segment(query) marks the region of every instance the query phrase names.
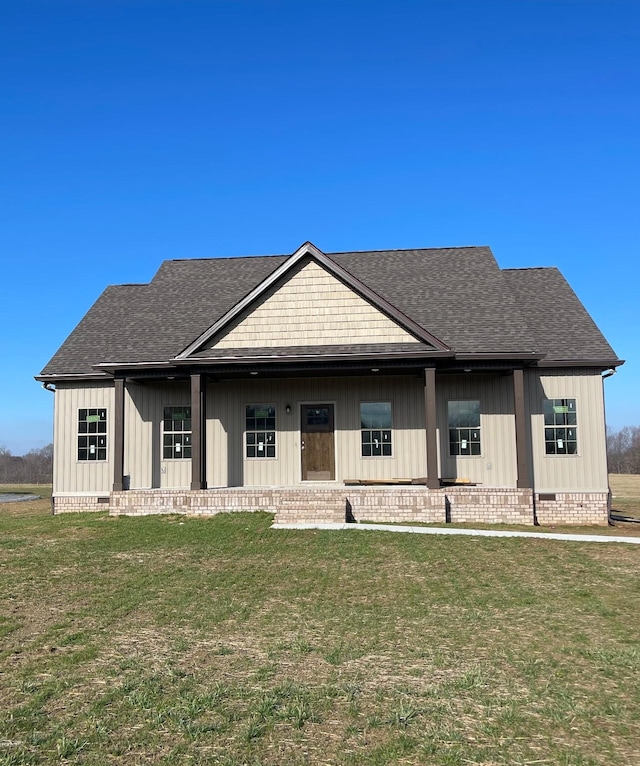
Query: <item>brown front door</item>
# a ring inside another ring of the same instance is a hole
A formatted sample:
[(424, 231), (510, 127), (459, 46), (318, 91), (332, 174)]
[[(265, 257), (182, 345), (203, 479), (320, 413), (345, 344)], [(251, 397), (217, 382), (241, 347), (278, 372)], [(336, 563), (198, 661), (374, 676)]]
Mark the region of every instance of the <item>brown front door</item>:
[(311, 405), (301, 405), (301, 447), (302, 481), (318, 481), (333, 480), (335, 476), (334, 433), (334, 409), (333, 404), (315, 404)]

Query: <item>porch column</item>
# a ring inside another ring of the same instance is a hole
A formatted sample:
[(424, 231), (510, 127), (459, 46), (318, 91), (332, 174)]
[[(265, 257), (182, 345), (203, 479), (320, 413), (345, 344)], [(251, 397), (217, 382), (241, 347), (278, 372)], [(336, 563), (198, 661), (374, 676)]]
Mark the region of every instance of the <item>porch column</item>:
[(524, 391), (524, 378), (523, 369), (517, 367), (513, 372), (514, 404), (517, 471), (517, 488), (529, 488), (532, 486), (529, 471), (530, 459), (527, 441), (526, 430), (526, 417)]
[(192, 473), (191, 490), (206, 489), (205, 450), (205, 392), (203, 388), (201, 374), (191, 374), (191, 399), (192, 433), (191, 467)]
[(431, 367), (424, 370), (425, 378), (425, 418), (426, 440), (427, 472), (427, 487), (432, 489), (439, 488), (440, 484), (439, 480), (437, 462), (437, 418), (435, 378), (435, 368)]
[(114, 436), (114, 460), (113, 491), (122, 491), (124, 488), (124, 402), (125, 382), (124, 378), (115, 378), (115, 387)]

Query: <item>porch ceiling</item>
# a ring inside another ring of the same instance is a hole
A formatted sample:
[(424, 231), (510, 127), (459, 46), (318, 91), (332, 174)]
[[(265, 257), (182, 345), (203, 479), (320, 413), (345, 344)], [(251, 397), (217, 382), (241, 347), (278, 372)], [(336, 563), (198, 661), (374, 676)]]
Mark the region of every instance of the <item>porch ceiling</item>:
[(139, 381), (186, 379), (193, 373), (216, 379), (246, 379), (330, 376), (335, 377), (371, 375), (422, 375), (425, 367), (435, 367), (438, 373), (507, 373), (514, 369), (535, 364), (539, 359), (524, 355), (518, 358), (470, 359), (457, 360), (452, 352), (431, 352), (427, 355), (423, 352), (406, 352), (393, 355), (368, 353), (343, 355), (270, 357), (245, 357), (233, 359), (202, 359), (167, 363), (163, 365), (136, 366), (118, 365), (109, 366), (108, 372), (116, 377), (124, 377)]

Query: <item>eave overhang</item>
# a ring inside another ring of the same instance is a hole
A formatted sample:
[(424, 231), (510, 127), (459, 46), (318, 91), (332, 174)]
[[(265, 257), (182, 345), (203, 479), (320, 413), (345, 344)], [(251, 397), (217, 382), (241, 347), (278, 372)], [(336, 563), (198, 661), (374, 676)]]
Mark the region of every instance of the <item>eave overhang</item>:
[(530, 364), (544, 358), (544, 355), (528, 351), (520, 351), (518, 352), (456, 352), (455, 359), (462, 361), (475, 361), (498, 360), (518, 360)]
[(579, 367), (586, 368), (613, 369), (624, 364), (626, 360), (616, 359), (580, 359), (558, 360), (552, 360), (542, 359), (537, 363), (537, 367), (560, 368), (558, 367), (575, 368)]
[(293, 365), (332, 365), (338, 370), (344, 364), (363, 364), (370, 367), (372, 363), (392, 365), (408, 362), (435, 360), (454, 357), (454, 351), (428, 351), (426, 354), (424, 350), (419, 352), (406, 352), (380, 354), (372, 353), (348, 354), (350, 353), (316, 355), (312, 354), (298, 354), (286, 356), (270, 355), (239, 357), (229, 357), (178, 359), (154, 362), (113, 362), (94, 365), (96, 369), (108, 374), (117, 376), (127, 372), (132, 374), (155, 371), (164, 372), (168, 375), (191, 369), (208, 370), (213, 372), (220, 368), (262, 368), (266, 365), (284, 369)]
[(106, 372), (94, 372), (92, 373), (70, 373), (52, 374), (33, 376), (36, 381), (45, 383), (66, 382), (99, 381), (109, 379), (110, 375)]
[(478, 372), (503, 371), (535, 365), (542, 357), (527, 352), (518, 354), (456, 354), (452, 351), (423, 350), (394, 353), (340, 353), (310, 354), (298, 353), (286, 356), (266, 353), (259, 355), (180, 359), (152, 362), (114, 362), (95, 365), (103, 372), (116, 377), (145, 378), (185, 378), (195, 372), (215, 377), (246, 377), (253, 375), (282, 377), (299, 375), (328, 374), (336, 375), (369, 374), (373, 371), (388, 374), (416, 371), (429, 367), (434, 367), (443, 372)]

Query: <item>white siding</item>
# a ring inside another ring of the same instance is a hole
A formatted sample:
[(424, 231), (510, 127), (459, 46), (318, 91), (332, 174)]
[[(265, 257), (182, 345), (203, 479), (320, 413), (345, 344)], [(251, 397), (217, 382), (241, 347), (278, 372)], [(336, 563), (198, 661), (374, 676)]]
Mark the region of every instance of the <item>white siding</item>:
[(383, 343), (418, 343), (414, 337), (316, 263), (309, 262), (277, 289), (270, 291), (260, 304), (243, 313), (228, 331), (211, 345), (218, 348), (276, 347), (289, 346)]
[[(113, 382), (88, 382), (81, 385), (68, 383), (60, 383), (56, 385), (54, 411), (54, 443), (53, 494), (109, 494), (113, 483), (113, 438), (114, 392)], [(108, 457), (106, 461), (79, 461), (77, 457), (78, 435), (78, 411), (83, 408), (107, 408), (107, 449)]]
[[(603, 390), (602, 379), (599, 371), (560, 369), (556, 371), (527, 371), (525, 378), (527, 405), (531, 420), (531, 440), (533, 449), (535, 488), (538, 492), (572, 491), (591, 492), (607, 492), (608, 486)], [(544, 398), (576, 398), (578, 455), (545, 455), (543, 403)]]

